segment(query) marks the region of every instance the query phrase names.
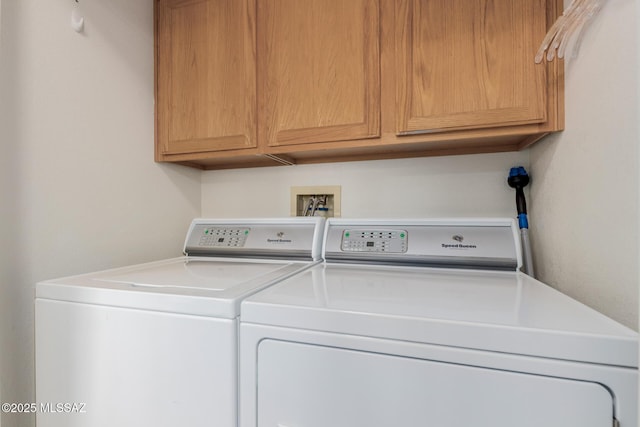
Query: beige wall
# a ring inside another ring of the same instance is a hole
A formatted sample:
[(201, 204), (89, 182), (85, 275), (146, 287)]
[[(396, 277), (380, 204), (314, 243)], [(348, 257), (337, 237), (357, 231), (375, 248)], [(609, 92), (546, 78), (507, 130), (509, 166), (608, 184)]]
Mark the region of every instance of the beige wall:
[[(8, 111), (2, 100), (6, 98), (5, 86), (2, 81), (3, 69), (3, 58), (2, 54), (3, 34), (2, 16), (3, 0), (0, 0), (0, 150), (5, 154), (0, 157), (0, 200), (8, 200), (9, 196), (9, 190), (8, 186), (9, 178), (9, 163), (8, 159), (11, 155), (6, 142), (6, 138), (3, 134), (3, 128), (5, 130)], [(6, 330), (8, 322), (7, 311), (7, 303), (5, 297), (5, 285), (8, 281), (7, 273), (8, 271), (9, 261), (5, 255), (4, 245), (0, 243), (0, 403), (4, 402), (2, 393), (4, 383), (2, 369), (6, 356), (2, 355), (7, 352)], [(9, 241), (8, 212), (7, 208), (10, 204), (0, 202), (0, 242), (4, 242)], [(0, 413), (0, 427), (2, 424), (2, 416)]]
[(456, 156), (378, 161), (352, 162), (204, 172), (202, 179), (202, 202), (203, 216), (233, 217), (238, 216), (288, 216), (290, 212), (290, 186), (340, 185), (342, 189), (342, 217), (383, 217), (498, 216), (515, 217), (515, 194), (506, 181), (510, 167), (518, 165), (528, 166), (528, 152), (467, 156)]
[[(534, 176), (529, 201), (537, 267), (544, 280), (631, 327), (638, 328), (638, 73), (635, 67), (638, 23), (632, 0), (610, 0), (586, 38), (579, 58), (567, 69), (567, 132), (540, 143), (530, 152), (221, 171), (200, 172), (176, 166), (157, 165), (152, 162), (153, 120), (152, 1), (80, 0), (87, 21), (84, 35), (75, 34), (68, 25), (74, 1), (0, 0), (0, 269), (0, 391), (3, 401), (33, 401), (33, 284), (41, 279), (177, 255), (188, 221), (195, 216), (288, 216), (290, 185), (343, 185), (343, 216), (514, 216), (514, 194), (505, 181), (509, 167), (522, 163)], [(32, 416), (1, 416), (3, 427), (33, 426)]]
[[(635, 32), (635, 44), (636, 60), (635, 65), (636, 73), (640, 68), (640, 28), (637, 28)], [(635, 95), (637, 108), (635, 121), (636, 123), (638, 135), (640, 135), (640, 83), (636, 87), (636, 91)], [(635, 23), (640, 22), (640, 3), (636, 1)], [(640, 268), (638, 268), (636, 282), (640, 291)], [(637, 185), (635, 195), (640, 202), (640, 185)], [(640, 230), (640, 212), (636, 219), (636, 226)], [(639, 383), (638, 404), (638, 408), (640, 408), (640, 385)], [(637, 236), (638, 247), (640, 248), (640, 231)], [(638, 164), (640, 164), (640, 149), (637, 154)], [(635, 262), (640, 265), (640, 253)], [(640, 170), (637, 171), (638, 180), (640, 181)], [(638, 324), (640, 330), (640, 308), (639, 313)], [(640, 341), (639, 343), (639, 354), (640, 352)], [(640, 306), (640, 299), (638, 303)]]
[(534, 146), (531, 152), (531, 171), (532, 175), (530, 216), (536, 268), (540, 278), (553, 286), (634, 329), (638, 330), (638, 231), (639, 143), (638, 120), (638, 23), (634, 0), (612, 0), (604, 3), (604, 7), (585, 36), (579, 56), (566, 65), (566, 130)]
[[(16, 134), (14, 125), (16, 114), (10, 102), (15, 96), (15, 88), (7, 77), (9, 73), (14, 74), (7, 59), (15, 53), (15, 47), (10, 45), (7, 33), (9, 27), (5, 21), (8, 15), (5, 11), (9, 4), (8, 0), (1, 0), (0, 5), (0, 153), (0, 220), (0, 388), (1, 402), (6, 402), (11, 394), (10, 389), (14, 387), (15, 377), (12, 373), (12, 364), (15, 359), (13, 355), (13, 329), (17, 320), (13, 317), (16, 312), (13, 300), (17, 298), (18, 289), (11, 285), (14, 275), (16, 260), (16, 249), (12, 246), (16, 244), (16, 213), (17, 193), (15, 184), (17, 171), (15, 159), (17, 151), (14, 143)], [(3, 420), (4, 416), (0, 413), (0, 423), (5, 427), (9, 425)], [(12, 55), (7, 55), (9, 48)]]
[[(157, 165), (153, 161), (153, 40), (152, 1), (104, 0), (81, 0), (79, 4), (86, 16), (86, 32), (78, 35), (69, 26), (74, 1), (2, 0), (0, 35), (0, 257), (0, 383), (4, 402), (34, 402), (33, 317), (34, 283), (42, 279), (179, 255), (184, 234), (191, 219), (200, 214), (200, 172), (182, 167)], [(2, 414), (2, 427), (33, 426), (33, 416), (10, 416)]]

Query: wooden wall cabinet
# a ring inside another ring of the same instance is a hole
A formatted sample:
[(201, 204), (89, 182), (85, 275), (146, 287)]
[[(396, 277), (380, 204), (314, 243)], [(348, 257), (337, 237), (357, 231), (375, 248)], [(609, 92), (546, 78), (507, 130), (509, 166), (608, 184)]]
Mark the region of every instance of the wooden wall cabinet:
[(562, 11), (562, 0), (458, 0), (156, 0), (156, 160), (175, 161), (207, 169), (453, 154), (480, 153), (518, 150), (563, 127), (563, 61), (535, 65), (533, 57), (549, 26)]
[(259, 140), (271, 147), (380, 137), (380, 57), (379, 53), (380, 33), (378, 0), (271, 0), (258, 2), (258, 42)]
[(546, 13), (545, 0), (507, 1), (396, 0), (396, 67), (397, 133), (401, 135), (460, 129), (492, 127), (546, 122), (545, 68), (534, 63), (531, 53), (546, 33)]
[(255, 24), (255, 0), (155, 0), (155, 8), (156, 134), (156, 160), (181, 162), (201, 168), (203, 159), (219, 158), (222, 165), (240, 159), (250, 165), (263, 165), (258, 156), (257, 130)]

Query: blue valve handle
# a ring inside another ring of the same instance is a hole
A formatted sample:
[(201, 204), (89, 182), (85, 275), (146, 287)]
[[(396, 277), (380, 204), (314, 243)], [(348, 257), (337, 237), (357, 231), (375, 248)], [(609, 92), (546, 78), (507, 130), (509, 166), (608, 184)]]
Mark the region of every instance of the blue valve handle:
[(527, 213), (523, 213), (518, 215), (519, 228), (522, 229), (527, 229), (529, 228), (528, 223)]
[(527, 210), (526, 201), (523, 189), (530, 181), (529, 177), (524, 167), (520, 166), (511, 168), (508, 179), (508, 185), (516, 190), (516, 202), (519, 224), (520, 229), (528, 228)]

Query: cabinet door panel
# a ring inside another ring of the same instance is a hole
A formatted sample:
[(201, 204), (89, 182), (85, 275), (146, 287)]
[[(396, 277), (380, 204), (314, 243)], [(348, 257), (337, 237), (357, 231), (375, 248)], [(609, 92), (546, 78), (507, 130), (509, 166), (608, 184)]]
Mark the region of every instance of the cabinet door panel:
[(157, 7), (158, 31), (157, 64), (157, 127), (159, 148), (162, 154), (223, 150), (256, 147), (255, 102), (255, 3), (248, 0), (160, 0)]
[(534, 63), (533, 59), (538, 46), (546, 32), (546, 0), (477, 0), (461, 1), (439, 0), (396, 0), (396, 50), (397, 66), (396, 99), (397, 105), (396, 130), (399, 135), (447, 130), (540, 123), (546, 122), (546, 73), (544, 65)]
[(272, 146), (368, 138), (380, 135), (379, 28), (379, 0), (272, 0), (258, 2), (258, 86), (260, 95), (259, 114), (260, 118), (259, 139)]

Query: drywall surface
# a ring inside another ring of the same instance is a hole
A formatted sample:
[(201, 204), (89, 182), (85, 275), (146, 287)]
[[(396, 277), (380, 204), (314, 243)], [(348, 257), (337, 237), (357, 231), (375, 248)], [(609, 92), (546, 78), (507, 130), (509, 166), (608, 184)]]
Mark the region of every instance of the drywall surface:
[[(9, 281), (8, 271), (11, 264), (10, 253), (2, 242), (9, 242), (11, 229), (8, 221), (10, 217), (10, 203), (0, 203), (0, 403), (4, 402), (3, 397), (3, 392), (5, 380), (3, 373), (4, 359), (7, 357), (2, 355), (7, 352), (8, 345), (7, 338), (9, 319), (7, 315), (10, 306), (9, 301), (5, 296), (7, 292), (7, 285)], [(4, 59), (2, 54), (4, 49), (3, 43), (6, 38), (3, 34), (5, 27), (2, 20), (3, 16), (2, 9), (7, 4), (0, 0), (0, 149), (4, 155), (0, 155), (0, 201), (11, 200), (11, 188), (9, 184), (11, 176), (11, 164), (10, 159), (12, 152), (7, 141), (10, 136), (8, 128), (10, 110), (3, 100), (8, 98), (8, 86), (1, 77), (6, 73)], [(2, 425), (2, 417), (0, 413), (0, 425)]]
[[(2, 400), (6, 402), (34, 402), (34, 380), (33, 303), (35, 283), (44, 279), (180, 255), (184, 235), (191, 219), (200, 214), (200, 172), (178, 166), (157, 165), (153, 161), (153, 1), (101, 0), (64, 1), (2, 0), (0, 44), (0, 141), (2, 146), (0, 196), (0, 327)], [(2, 414), (2, 427), (34, 426), (33, 415)], [(71, 29), (71, 10), (78, 6), (85, 17), (85, 32), (78, 34)]]
[(528, 152), (373, 161), (336, 163), (203, 172), (202, 180), (202, 202), (203, 216), (222, 217), (275, 216), (290, 216), (290, 186), (305, 186), (340, 185), (342, 192), (342, 216), (355, 218), (372, 217), (399, 217), (496, 216), (515, 217), (515, 194), (506, 181), (510, 167), (518, 165), (528, 166)]
[(585, 36), (578, 57), (566, 64), (566, 130), (535, 145), (531, 151), (531, 172), (532, 176), (530, 212), (532, 243), (539, 278), (573, 297), (634, 329), (638, 330), (638, 215), (638, 189), (639, 185), (638, 162), (638, 96), (637, 40), (638, 24), (634, 0), (613, 0), (606, 3)]
[[(635, 69), (640, 71), (640, 29), (636, 29), (635, 36), (636, 56)], [(640, 136), (640, 105), (636, 112), (636, 130)], [(640, 83), (636, 87), (635, 95), (636, 99), (636, 104), (640, 104)], [(636, 3), (636, 22), (640, 22), (640, 4)], [(635, 195), (640, 202), (640, 185), (637, 185)], [(640, 289), (640, 268), (638, 268), (636, 282)], [(636, 217), (636, 226), (640, 230), (640, 212)], [(640, 249), (640, 231), (635, 238)], [(637, 407), (640, 408), (640, 385), (639, 383), (638, 398), (638, 403)], [(638, 150), (637, 157), (638, 164), (640, 164), (640, 150)], [(640, 265), (640, 254), (639, 252), (636, 262)], [(640, 170), (637, 171), (638, 180), (640, 181)], [(640, 317), (639, 316), (638, 323), (640, 329)], [(640, 353), (640, 341), (639, 343), (639, 355)], [(638, 301), (640, 307), (640, 298)], [(639, 315), (640, 316), (640, 311), (639, 309)]]

